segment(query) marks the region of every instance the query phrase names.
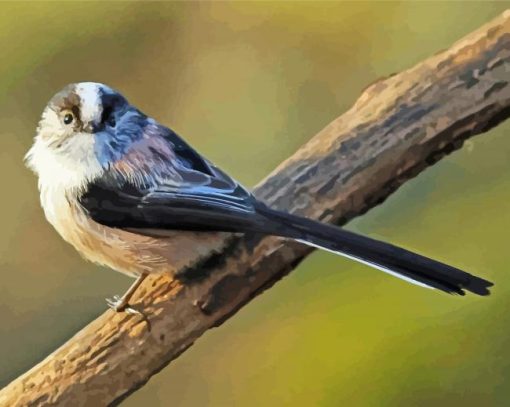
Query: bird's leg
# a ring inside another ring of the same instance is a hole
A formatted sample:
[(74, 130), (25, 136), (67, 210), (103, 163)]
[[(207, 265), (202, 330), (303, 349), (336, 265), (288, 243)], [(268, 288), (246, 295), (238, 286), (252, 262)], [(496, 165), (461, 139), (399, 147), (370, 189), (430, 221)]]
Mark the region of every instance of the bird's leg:
[(138, 277), (135, 281), (128, 289), (122, 297), (117, 296), (117, 295), (112, 298), (114, 299), (106, 299), (108, 306), (115, 311), (119, 312), (130, 309), (129, 305), (129, 301), (136, 290), (141, 284), (148, 275), (144, 273)]

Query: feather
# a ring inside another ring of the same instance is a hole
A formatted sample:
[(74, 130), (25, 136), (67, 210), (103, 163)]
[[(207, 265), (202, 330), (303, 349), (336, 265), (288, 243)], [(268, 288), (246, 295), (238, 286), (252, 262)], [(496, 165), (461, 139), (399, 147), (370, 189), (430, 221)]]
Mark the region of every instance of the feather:
[(79, 198), (80, 203), (94, 221), (107, 226), (127, 230), (141, 234), (148, 233), (164, 235), (165, 231), (184, 230), (198, 231), (255, 232), (286, 237), (348, 257), (416, 284), (441, 290), (448, 293), (464, 294), (464, 290), (486, 296), (492, 283), (458, 269), (392, 245), (352, 233), (336, 227), (271, 209), (259, 201), (245, 188), (202, 157), (172, 131), (148, 119), (139, 138), (133, 141), (121, 157), (113, 162), (101, 176), (89, 184), (87, 189)]

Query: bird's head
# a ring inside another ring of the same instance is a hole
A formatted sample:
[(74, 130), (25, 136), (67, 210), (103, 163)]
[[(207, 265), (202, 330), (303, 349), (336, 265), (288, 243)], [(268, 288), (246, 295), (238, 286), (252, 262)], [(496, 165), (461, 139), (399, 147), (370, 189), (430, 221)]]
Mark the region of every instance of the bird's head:
[(117, 161), (143, 133), (143, 129), (149, 119), (145, 115), (129, 104), (127, 100), (119, 93), (105, 85), (91, 82), (84, 82), (68, 85), (53, 97), (45, 108), (38, 126), (33, 146), (26, 156), (27, 165), (36, 172), (42, 184), (56, 183), (66, 187), (80, 187), (99, 175)]

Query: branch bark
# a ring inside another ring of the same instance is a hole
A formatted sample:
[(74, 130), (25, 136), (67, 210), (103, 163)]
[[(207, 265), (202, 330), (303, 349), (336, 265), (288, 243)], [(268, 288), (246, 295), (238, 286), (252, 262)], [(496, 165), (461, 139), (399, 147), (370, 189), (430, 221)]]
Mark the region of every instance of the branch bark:
[[(404, 182), (444, 156), (459, 148), (468, 137), (487, 131), (510, 115), (510, 11), (458, 42), (448, 49), (397, 75), (378, 81), (367, 88), (352, 108), (331, 123), (281, 165), (256, 188), (255, 194), (271, 206), (341, 225), (381, 202)], [(185, 278), (175, 282), (165, 275), (148, 278), (132, 301), (146, 313), (149, 323), (136, 315), (118, 314), (108, 311), (92, 322), (52, 354), (0, 391), (0, 406), (71, 405), (114, 405), (147, 382), (149, 378), (182, 353), (207, 330), (220, 324), (253, 298), (292, 270), (312, 250), (302, 245), (271, 237), (210, 234), (202, 240), (201, 253), (191, 252), (180, 271)]]

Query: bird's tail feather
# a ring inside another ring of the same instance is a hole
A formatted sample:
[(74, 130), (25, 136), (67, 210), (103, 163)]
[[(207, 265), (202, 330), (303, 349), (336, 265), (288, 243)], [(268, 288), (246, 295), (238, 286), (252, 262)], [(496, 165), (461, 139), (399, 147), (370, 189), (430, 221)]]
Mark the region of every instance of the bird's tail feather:
[(292, 238), (309, 245), (351, 258), (418, 285), (441, 290), (448, 293), (464, 295), (464, 290), (480, 295), (490, 295), (488, 288), (492, 286), (491, 282), (475, 276), (456, 268), (414, 253), (399, 247), (347, 231), (337, 227), (294, 215), (273, 210), (265, 206), (257, 207), (257, 212), (269, 221), (275, 235)]

